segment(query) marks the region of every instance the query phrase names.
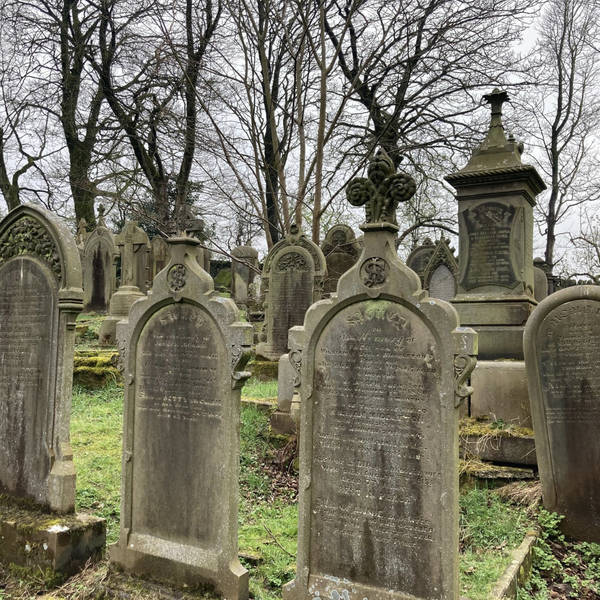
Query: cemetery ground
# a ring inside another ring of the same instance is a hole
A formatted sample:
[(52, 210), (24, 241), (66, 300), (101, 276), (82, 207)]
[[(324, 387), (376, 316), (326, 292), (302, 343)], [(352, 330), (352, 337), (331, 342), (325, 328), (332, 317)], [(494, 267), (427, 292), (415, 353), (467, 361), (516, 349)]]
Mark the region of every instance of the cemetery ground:
[[(460, 509), (460, 563), (461, 595), (471, 600), (489, 600), (495, 583), (510, 563), (511, 555), (529, 531), (536, 529), (540, 532), (534, 551), (534, 568), (527, 589), (519, 589), (519, 600), (534, 600), (578, 598), (584, 600), (600, 599), (600, 545), (570, 542), (561, 535), (558, 527), (560, 518), (541, 509), (539, 486), (536, 482), (516, 483), (496, 489), (484, 483), (474, 485), (472, 481), (461, 490)], [(249, 379), (242, 392), (241, 433), (239, 527), (239, 551), (242, 562), (250, 572), (250, 596), (258, 600), (280, 600), (282, 585), (294, 578), (297, 529), (297, 467), (295, 438), (271, 435), (269, 424), (270, 406), (276, 400), (277, 382), (264, 375), (259, 379)], [(107, 522), (107, 545), (117, 541), (119, 526), (123, 392), (111, 351), (101, 351), (94, 345), (102, 318), (82, 314), (78, 322), (79, 336), (75, 367), (78, 374), (74, 391), (71, 425), (71, 437), (77, 474), (77, 510), (104, 517)], [(47, 573), (15, 567), (0, 566), (0, 600), (22, 600), (32, 598), (51, 600), (147, 599), (156, 598), (174, 599), (213, 598), (210, 592), (199, 590), (172, 591), (162, 586), (145, 584), (111, 570), (106, 559), (89, 565), (79, 574), (67, 579)]]

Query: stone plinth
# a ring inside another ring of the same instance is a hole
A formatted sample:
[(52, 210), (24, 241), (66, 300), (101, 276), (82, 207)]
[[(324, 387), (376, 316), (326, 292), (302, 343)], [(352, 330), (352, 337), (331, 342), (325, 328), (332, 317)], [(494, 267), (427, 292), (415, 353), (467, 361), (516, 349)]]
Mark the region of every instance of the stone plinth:
[(239, 312), (232, 300), (220, 297), (213, 289), (213, 279), (197, 263), (197, 240), (185, 238), (170, 238), (171, 261), (156, 277), (148, 297), (132, 306), (128, 319), (119, 323), (117, 334), (125, 372), (124, 435), (120, 534), (118, 543), (111, 547), (110, 560), (130, 573), (162, 579), (177, 585), (211, 585), (228, 599), (243, 600), (248, 596), (248, 574), (238, 561), (237, 550), (240, 390), (249, 373), (241, 370), (248, 360), (252, 337), (252, 325), (235, 321)]
[(542, 301), (527, 324), (525, 331), (524, 345), (536, 447), (544, 504), (547, 509), (566, 516), (561, 525), (564, 532), (577, 539), (600, 543), (600, 371), (598, 367), (598, 358), (600, 354), (600, 287), (579, 285), (552, 294)]
[(491, 421), (502, 421), (508, 425), (513, 425), (528, 428), (532, 428), (530, 406), (525, 365), (524, 361), (479, 361), (471, 377), (471, 384), (473, 391), (471, 398), (471, 411), (470, 416), (477, 418), (487, 418)]
[(535, 306), (533, 260), (533, 210), (536, 195), (546, 188), (534, 166), (522, 164), (521, 155), (523, 148), (512, 136), (506, 137), (501, 119), (501, 106), (508, 98), (507, 93), (496, 90), (484, 98), (492, 105), (492, 117), (487, 137), (462, 170), (445, 178), (455, 189), (459, 207), (459, 269), (457, 294), (453, 302), (459, 314), (461, 324), (473, 327), (479, 334), (479, 359), (509, 358), (522, 359), (522, 338), (524, 326)]

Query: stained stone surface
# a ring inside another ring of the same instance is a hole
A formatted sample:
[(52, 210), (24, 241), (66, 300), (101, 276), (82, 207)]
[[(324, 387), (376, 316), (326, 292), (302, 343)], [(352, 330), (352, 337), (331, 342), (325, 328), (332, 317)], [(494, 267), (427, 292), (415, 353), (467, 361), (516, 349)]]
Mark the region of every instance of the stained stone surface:
[(446, 265), (440, 264), (433, 272), (429, 281), (429, 292), (430, 296), (444, 300), (449, 301), (456, 295), (456, 281), (454, 275)]
[(600, 414), (600, 372), (598, 368), (598, 357), (600, 353), (600, 288), (596, 286), (576, 286), (553, 294), (540, 303), (527, 324), (525, 332), (525, 356), (538, 462), (542, 484), (544, 505), (550, 510), (566, 516), (561, 526), (566, 533), (578, 539), (600, 543)]
[[(450, 304), (430, 297), (421, 288), (418, 276), (397, 258), (395, 244), (396, 227), (391, 216), (399, 199), (390, 199), (384, 221), (372, 222), (374, 211), (367, 206), (363, 253), (354, 267), (339, 282), (337, 295), (312, 305), (302, 326), (290, 330), (290, 349), (300, 354), (300, 482), (297, 578), (284, 588), (284, 600), (340, 599), (355, 600), (458, 600), (458, 405), (471, 392), (465, 383), (475, 363), (476, 333), (458, 326), (457, 314)], [(385, 177), (393, 177), (393, 164), (379, 153), (377, 163), (384, 172), (375, 175), (372, 162), (368, 173), (380, 187), (375, 193), (386, 197)]]
[(544, 298), (548, 296), (548, 279), (545, 272), (540, 268), (536, 266), (534, 260), (534, 293), (536, 301), (541, 302)]
[(237, 522), (240, 388), (248, 373), (238, 371), (248, 358), (252, 335), (252, 325), (235, 321), (237, 309), (231, 300), (219, 297), (214, 291), (212, 279), (197, 263), (196, 241), (191, 238), (171, 238), (171, 262), (154, 280), (151, 297), (132, 306), (128, 321), (119, 322), (118, 337), (130, 383), (126, 387), (121, 531), (119, 541), (111, 550), (111, 560), (131, 572), (160, 578), (179, 584), (209, 583), (228, 598), (247, 598), (248, 575), (237, 560)]
[(83, 251), (82, 260), (84, 295), (84, 311), (106, 312), (109, 307), (110, 299), (116, 288), (116, 283), (114, 263), (117, 252), (112, 234), (104, 225), (100, 225), (87, 237)]
[(435, 250), (435, 245), (430, 238), (426, 238), (422, 245), (413, 248), (406, 261), (406, 265), (418, 274), (422, 281), (423, 274)]
[(336, 291), (339, 278), (355, 264), (360, 252), (360, 246), (352, 229), (346, 225), (339, 224), (332, 227), (327, 233), (321, 247), (326, 260), (327, 268), (327, 275), (324, 282), (324, 294), (331, 293)]
[(35, 207), (23, 205), (12, 211), (0, 224), (0, 357), (0, 491), (16, 497), (26, 498), (58, 512), (73, 511), (75, 496), (75, 476), (69, 439), (74, 335), (74, 321), (82, 306), (81, 271), (78, 250), (70, 231), (46, 212)]
[(292, 327), (303, 323), (306, 311), (310, 305), (322, 296), (323, 279), (326, 273), (326, 265), (324, 256), (320, 248), (296, 229), (273, 247), (265, 261), (261, 282), (265, 296), (265, 324), (261, 341), (257, 348), (257, 354), (271, 360), (277, 360), (288, 349), (288, 330)]
[(232, 284), (231, 288), (232, 292), (232, 297), (237, 304), (242, 305), (247, 305), (252, 298), (250, 290), (256, 276), (256, 271), (253, 269), (258, 269), (258, 251), (250, 246), (240, 246), (233, 249), (231, 253), (232, 257)]

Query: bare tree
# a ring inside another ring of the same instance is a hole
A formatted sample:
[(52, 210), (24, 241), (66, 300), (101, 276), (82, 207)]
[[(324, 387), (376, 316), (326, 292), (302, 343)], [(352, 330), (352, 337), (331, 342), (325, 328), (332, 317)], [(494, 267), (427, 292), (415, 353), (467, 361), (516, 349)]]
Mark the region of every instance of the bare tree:
[(545, 262), (551, 269), (557, 264), (556, 245), (561, 225), (570, 230), (577, 222), (577, 209), (583, 205), (600, 199), (600, 161), (594, 147), (597, 142), (597, 125), (600, 118), (600, 54), (594, 46), (600, 35), (600, 11), (597, 3), (574, 0), (549, 0), (540, 26), (537, 48), (539, 82), (534, 92), (526, 96), (523, 103), (529, 117), (527, 132), (531, 142), (538, 150), (537, 163), (549, 185), (547, 192), (538, 202), (538, 228), (545, 241)]

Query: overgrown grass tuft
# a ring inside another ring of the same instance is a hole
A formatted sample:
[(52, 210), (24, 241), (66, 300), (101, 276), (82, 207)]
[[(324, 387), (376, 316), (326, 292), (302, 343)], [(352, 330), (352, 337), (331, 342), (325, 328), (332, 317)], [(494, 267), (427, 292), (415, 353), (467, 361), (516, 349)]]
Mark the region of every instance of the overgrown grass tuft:
[(251, 377), (246, 383), (242, 389), (242, 397), (249, 398), (276, 398), (278, 386), (276, 381), (272, 380), (264, 381)]

